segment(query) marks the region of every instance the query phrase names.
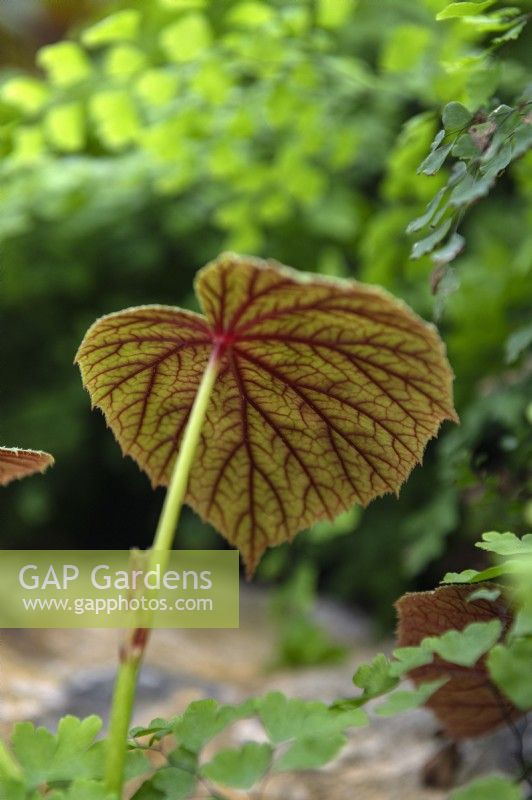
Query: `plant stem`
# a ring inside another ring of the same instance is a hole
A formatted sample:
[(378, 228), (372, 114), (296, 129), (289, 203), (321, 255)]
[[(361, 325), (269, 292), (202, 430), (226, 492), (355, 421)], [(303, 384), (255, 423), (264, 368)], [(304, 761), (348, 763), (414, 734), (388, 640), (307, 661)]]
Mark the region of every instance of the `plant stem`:
[(218, 355), (215, 349), (210, 359), (203, 376), (187, 424), (166, 496), (156, 532), (152, 553), (156, 554), (155, 558), (160, 558), (161, 551), (169, 554), (172, 547), (176, 527), (186, 491), (191, 467), (194, 459), (206, 412), (218, 370)]
[[(207, 409), (217, 375), (219, 361), (217, 348), (211, 355), (200, 384), (184, 432), (179, 452), (174, 467), (159, 520), (153, 546), (150, 552), (150, 569), (158, 563), (163, 573), (169, 560), (176, 529)], [(114, 689), (107, 746), (105, 780), (107, 789), (116, 794), (118, 800), (122, 797), (128, 734), (134, 704), (138, 675), (150, 630), (144, 627), (135, 629), (121, 650), (121, 658)]]
[(106, 788), (120, 797), (122, 792), (128, 734), (135, 696), (136, 686), (141, 660), (140, 656), (135, 659), (129, 658), (121, 661), (119, 666), (115, 683), (112, 705), (106, 756), (106, 769), (105, 778)]

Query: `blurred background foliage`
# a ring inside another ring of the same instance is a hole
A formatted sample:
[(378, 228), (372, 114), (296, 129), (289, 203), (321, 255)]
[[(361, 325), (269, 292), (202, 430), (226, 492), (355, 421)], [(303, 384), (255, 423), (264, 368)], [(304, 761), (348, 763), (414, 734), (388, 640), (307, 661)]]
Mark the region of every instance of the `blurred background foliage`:
[[(131, 461), (124, 461), (100, 414), (92, 414), (72, 359), (84, 332), (97, 316), (129, 305), (156, 302), (195, 307), (192, 286), (195, 271), (223, 249), (274, 257), (297, 268), (378, 283), (406, 299), (425, 319), (436, 317), (456, 375), (455, 389), (461, 427), (446, 426), (400, 494), (305, 533), (265, 558), (258, 580), (286, 583), (275, 608), (282, 618), (290, 605), (305, 631), (310, 585), (367, 608), (384, 626), (393, 618), (392, 602), (407, 588), (432, 586), (447, 567), (476, 566), (481, 555), (472, 545), (487, 529), (523, 531), (532, 524), (531, 457), (532, 154), (528, 153), (505, 173), (490, 196), (469, 209), (461, 227), (468, 245), (434, 299), (429, 258), (408, 260), (412, 243), (404, 231), (446, 180), (446, 169), (432, 178), (415, 173), (440, 125), (441, 106), (450, 101), (463, 102), (473, 113), (490, 101), (513, 103), (530, 82), (532, 24), (490, 55), (485, 40), (502, 28), (486, 14), (473, 25), (461, 19), (436, 22), (445, 0), (129, 0), (125, 2), (9, 0), (0, 5), (0, 310), (2, 327), (1, 442), (51, 450), (58, 462), (48, 475), (9, 488), (2, 496), (2, 547), (123, 547), (150, 543), (161, 500)], [(223, 547), (222, 540), (187, 510), (177, 538), (180, 547)], [(327, 642), (317, 641), (316, 649), (334, 658)], [(514, 3), (526, 12), (530, 2)]]

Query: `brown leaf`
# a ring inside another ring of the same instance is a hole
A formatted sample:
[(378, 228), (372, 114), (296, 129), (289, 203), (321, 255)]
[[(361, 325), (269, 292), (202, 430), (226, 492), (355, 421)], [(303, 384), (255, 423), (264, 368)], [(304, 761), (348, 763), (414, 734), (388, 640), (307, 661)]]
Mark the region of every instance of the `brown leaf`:
[(49, 454), (45, 452), (39, 451), (0, 447), (0, 485), (4, 486), (15, 480), (31, 475), (38, 472), (43, 472), (54, 463), (53, 457)]
[[(504, 698), (490, 679), (483, 655), (471, 668), (450, 663), (435, 655), (432, 663), (412, 670), (408, 674), (416, 685), (447, 676), (449, 681), (430, 697), (426, 704), (436, 715), (447, 735), (454, 739), (464, 739), (483, 735), (521, 714), (509, 701)], [(502, 638), (507, 633), (512, 621), (512, 616), (502, 597), (492, 601), (482, 599), (467, 601), (473, 590), (471, 585), (455, 586), (443, 586), (433, 591), (405, 594), (396, 604), (399, 620), (397, 632), (398, 646), (418, 646), (427, 636), (439, 636), (449, 630), (462, 630), (471, 623), (500, 619), (503, 627)], [(474, 588), (478, 589), (482, 584), (476, 584)], [(484, 584), (487, 588), (494, 588), (488, 584)]]

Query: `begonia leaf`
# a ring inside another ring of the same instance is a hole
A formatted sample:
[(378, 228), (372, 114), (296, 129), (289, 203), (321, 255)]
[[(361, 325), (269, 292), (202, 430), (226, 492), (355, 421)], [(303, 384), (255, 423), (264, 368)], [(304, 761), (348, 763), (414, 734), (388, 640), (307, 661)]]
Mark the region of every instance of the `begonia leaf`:
[(46, 452), (16, 448), (12, 448), (0, 447), (0, 485), (4, 486), (14, 480), (22, 478), (36, 473), (43, 472), (54, 463), (53, 457)]
[[(504, 697), (490, 677), (486, 664), (486, 650), (494, 641), (491, 628), (498, 622), (497, 631), (504, 638), (512, 624), (512, 616), (502, 597), (493, 599), (471, 599), (471, 589), (469, 585), (441, 586), (436, 591), (407, 593), (397, 603), (399, 618), (397, 638), (400, 647), (415, 647), (424, 642), (436, 653), (432, 661), (409, 671), (408, 675), (418, 686), (447, 676), (448, 681), (427, 700), (426, 706), (433, 711), (447, 734), (454, 740), (484, 735), (521, 713)], [(456, 631), (464, 632), (463, 649), (470, 649), (472, 658), (462, 658), (456, 645)], [(474, 631), (478, 632), (477, 659), (471, 663), (475, 646), (470, 640)], [(435, 643), (435, 637), (440, 637), (441, 646), (432, 647)], [(441, 656), (442, 652), (454, 661), (446, 660)], [(489, 623), (479, 628), (478, 623)]]
[(76, 359), (94, 406), (100, 407), (124, 452), (134, 458), (156, 486), (168, 484), (179, 445), (202, 375), (211, 356), (216, 359), (218, 372), (189, 481), (186, 501), (240, 550), (251, 574), (266, 548), (280, 544), (321, 519), (332, 519), (356, 503), (364, 506), (387, 491), (397, 493), (444, 420), (457, 420), (452, 401), (452, 374), (436, 329), (419, 318), (403, 303), (377, 287), (300, 273), (273, 262), (226, 254), (200, 271), (194, 284), (203, 315), (168, 306), (142, 306), (102, 317), (88, 330)]

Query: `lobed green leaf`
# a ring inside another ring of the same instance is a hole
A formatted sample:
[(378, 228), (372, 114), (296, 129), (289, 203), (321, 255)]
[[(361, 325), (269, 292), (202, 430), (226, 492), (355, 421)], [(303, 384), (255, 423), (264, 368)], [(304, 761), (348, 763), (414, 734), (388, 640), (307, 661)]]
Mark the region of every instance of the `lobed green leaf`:
[(440, 248), (434, 251), (431, 257), (433, 262), (438, 265), (444, 265), (454, 260), (460, 253), (463, 249), (465, 245), (465, 238), (456, 232), (451, 235), (446, 243)]
[(520, 538), (510, 532), (501, 533), (493, 531), (482, 534), (482, 541), (477, 543), (476, 547), (501, 556), (532, 556), (532, 534), (526, 534)]
[(375, 713), (381, 716), (393, 716), (400, 713), (417, 708), (425, 704), (440, 688), (446, 684), (447, 678), (442, 677), (436, 680), (420, 684), (416, 689), (410, 691), (406, 690), (399, 690), (390, 694), (386, 701), (375, 709)]
[(191, 773), (175, 767), (165, 767), (156, 771), (150, 781), (146, 782), (134, 796), (133, 800), (164, 800), (185, 800), (191, 796), (197, 785), (198, 779), (195, 773)]
[(290, 699), (279, 693), (270, 693), (258, 701), (258, 715), (272, 744), (279, 744), (295, 738), (299, 738), (318, 734), (331, 735), (345, 731), (347, 728), (366, 724), (367, 720), (365, 713), (358, 709), (342, 711), (329, 707), (318, 701), (306, 701), (298, 699)]
[(450, 630), (437, 637), (426, 637), (422, 642), (421, 646), (435, 653), (448, 662), (471, 668), (500, 638), (502, 631), (502, 625), (499, 619), (494, 619), (488, 622), (471, 623), (462, 630)]
[(512, 571), (510, 564), (506, 563), (496, 566), (487, 568), (481, 571), (471, 569), (465, 570), (459, 573), (452, 572), (446, 573), (441, 582), (443, 584), (472, 584), (491, 580), (499, 577)]
[(532, 346), (532, 323), (520, 328), (512, 333), (506, 341), (506, 363), (513, 364), (520, 358), (522, 354), (528, 351)]
[(451, 227), (452, 223), (452, 219), (449, 218), (442, 223), (439, 227), (426, 237), (423, 239), (418, 241), (414, 244), (410, 255), (412, 259), (418, 259), (430, 252), (435, 246), (445, 238)]
[(114, 13), (110, 14), (91, 26), (85, 29), (81, 35), (81, 39), (84, 44), (89, 47), (96, 47), (114, 42), (134, 40), (137, 36), (139, 32), (141, 21), (141, 16), (138, 10), (134, 9), (125, 9)]
[(417, 169), (418, 174), (421, 173), (428, 175), (433, 175), (437, 173), (444, 163), (447, 157), (451, 151), (453, 146), (452, 142), (445, 145), (434, 150), (427, 156)]
[(37, 728), (29, 722), (17, 723), (12, 736), (12, 750), (23, 771), (27, 787), (34, 788), (49, 782), (66, 781), (81, 778), (97, 778), (102, 774), (103, 756), (101, 744), (94, 741), (102, 725), (102, 720), (95, 716), (80, 720), (69, 715), (61, 720), (55, 735), (41, 726)]
[(497, 0), (478, 0), (478, 2), (452, 2), (436, 15), (436, 20), (442, 20), (458, 18), (468, 16), (473, 16), (479, 14), (494, 4)]
[(501, 590), (496, 588), (490, 589), (483, 587), (474, 591), (468, 596), (467, 600), (470, 602), (477, 600), (486, 600), (492, 602), (497, 599), (501, 596)]
[(406, 232), (410, 234), (418, 231), (425, 227), (429, 224), (439, 207), (442, 199), (446, 192), (446, 186), (437, 193), (427, 206), (426, 211), (420, 216), (412, 221), (407, 227)]
[(47, 800), (117, 800), (116, 794), (108, 791), (102, 782), (82, 779), (77, 779), (65, 790), (48, 792), (46, 795)]
[(353, 683), (363, 690), (361, 697), (354, 700), (360, 704), (363, 704), (368, 701), (384, 694), (388, 692), (398, 684), (398, 680), (397, 676), (391, 674), (391, 662), (382, 654), (378, 654), (370, 664), (363, 664), (357, 670), (353, 678)]
[(422, 644), (418, 646), (403, 647), (397, 648), (393, 651), (394, 660), (390, 663), (390, 675), (397, 677), (401, 677), (406, 673), (415, 668), (431, 663), (433, 659), (433, 652)]
[(466, 107), (460, 103), (454, 101), (447, 104), (444, 108), (442, 114), (442, 122), (446, 131), (455, 132), (462, 130), (468, 126), (472, 119), (472, 115)]
[(347, 742), (347, 738), (340, 733), (324, 734), (306, 736), (296, 740), (287, 751), (282, 754), (274, 763), (273, 771), (277, 773), (286, 771), (316, 769), (325, 765), (336, 757)]
[(213, 759), (201, 767), (201, 774), (210, 780), (233, 788), (244, 789), (250, 789), (265, 775), (271, 764), (273, 753), (272, 747), (268, 744), (262, 744), (250, 741), (239, 748), (223, 750), (215, 755)]
[(237, 720), (247, 717), (254, 713), (255, 707), (255, 701), (251, 700), (244, 703), (239, 706), (219, 705), (217, 701), (209, 699), (192, 702), (181, 717), (173, 723), (172, 730), (177, 739), (190, 751), (197, 753), (215, 736)]
[(507, 644), (497, 644), (490, 652), (487, 659), (488, 670), (493, 680), (505, 695), (522, 711), (529, 711), (532, 707), (532, 638), (519, 638)]

